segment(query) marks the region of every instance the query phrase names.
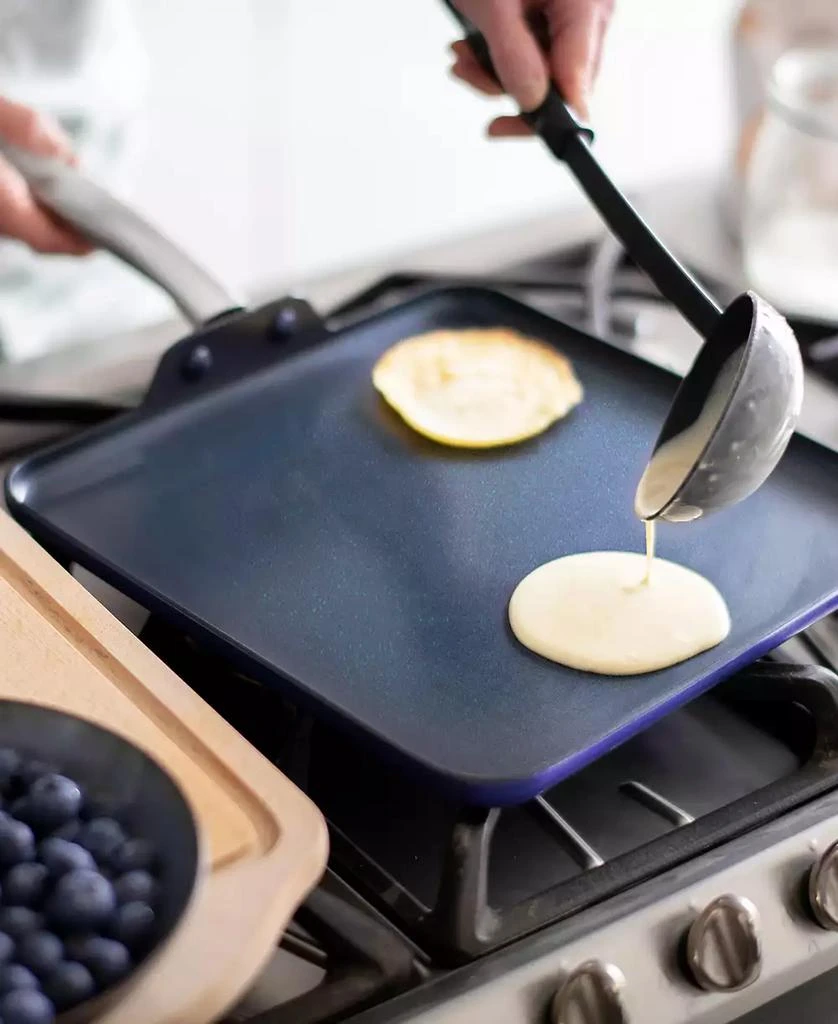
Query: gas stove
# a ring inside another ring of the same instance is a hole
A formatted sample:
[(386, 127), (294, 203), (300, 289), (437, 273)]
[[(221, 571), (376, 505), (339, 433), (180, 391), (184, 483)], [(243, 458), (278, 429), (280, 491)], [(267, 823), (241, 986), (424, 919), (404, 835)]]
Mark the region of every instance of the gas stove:
[[(82, 580), (138, 632), (147, 644), (317, 803), (329, 822), (332, 850), (328, 875), (299, 912), (259, 984), (229, 1020), (273, 1024), (496, 1021), (503, 1024), (617, 1024), (624, 1021), (730, 1022), (838, 965), (838, 779), (838, 627), (828, 619), (711, 693), (678, 711), (529, 804), (502, 810), (459, 807), (357, 748), (353, 740), (261, 687), (83, 573)], [(489, 276), (393, 274), (337, 307), (330, 319), (342, 324), (439, 284), (470, 281), (496, 287), (678, 372), (686, 370), (700, 342), (610, 240), (589, 239)], [(838, 357), (829, 346), (837, 325), (795, 324), (810, 368), (803, 430), (838, 448)], [(109, 405), (66, 403), (60, 414), (78, 426), (114, 411)], [(0, 414), (50, 419), (39, 400), (16, 397)], [(775, 1019), (771, 1006), (756, 1011), (749, 1024)], [(724, 284), (710, 281), (723, 298)]]

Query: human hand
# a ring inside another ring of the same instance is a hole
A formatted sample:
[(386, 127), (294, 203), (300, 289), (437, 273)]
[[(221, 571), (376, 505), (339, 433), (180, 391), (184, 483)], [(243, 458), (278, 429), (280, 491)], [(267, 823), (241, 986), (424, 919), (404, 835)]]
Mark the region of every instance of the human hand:
[[(455, 0), (456, 8), (470, 20), (486, 39), (501, 86), (482, 69), (465, 40), (452, 45), (455, 58), (451, 71), (454, 76), (487, 95), (496, 96), (508, 93), (524, 111), (534, 110), (544, 101), (550, 82), (554, 82), (568, 103), (583, 117), (587, 117), (590, 90), (598, 72), (604, 40), (615, 0)], [(490, 123), (490, 136), (521, 136), (531, 134), (529, 126), (519, 117), (498, 117)], [(536, 39), (529, 20), (541, 15), (549, 34), (549, 44), (546, 52)]]
[[(0, 235), (12, 238), (25, 243), (38, 252), (73, 255), (86, 255), (93, 248), (75, 230), (38, 204), (21, 175), (7, 162), (0, 157)], [(0, 136), (10, 144), (40, 156), (55, 157), (70, 164), (75, 161), (69, 141), (59, 127), (52, 120), (25, 106), (0, 97)]]

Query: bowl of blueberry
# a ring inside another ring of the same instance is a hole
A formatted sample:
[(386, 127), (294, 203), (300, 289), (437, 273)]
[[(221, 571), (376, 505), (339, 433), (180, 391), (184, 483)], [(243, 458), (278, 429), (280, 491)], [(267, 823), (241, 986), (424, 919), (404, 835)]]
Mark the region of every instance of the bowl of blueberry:
[(69, 1024), (90, 1020), (119, 996), (120, 987), (163, 946), (184, 913), (196, 884), (200, 860), (198, 835), (194, 817), (178, 786), (156, 762), (124, 739), (96, 725), (56, 710), (21, 702), (0, 700), (0, 1024), (51, 1024), (56, 1018)]

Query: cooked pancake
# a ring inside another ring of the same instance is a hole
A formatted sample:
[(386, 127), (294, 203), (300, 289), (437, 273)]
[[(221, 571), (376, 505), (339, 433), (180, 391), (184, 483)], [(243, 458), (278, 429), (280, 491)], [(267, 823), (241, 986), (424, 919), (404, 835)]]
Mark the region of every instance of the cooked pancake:
[(510, 445), (538, 435), (564, 416), (583, 399), (583, 391), (569, 361), (550, 346), (505, 328), (476, 328), (461, 330), (439, 330), (401, 341), (382, 355), (372, 371), (373, 384), (390, 406), (417, 432), (443, 445), (479, 449)]

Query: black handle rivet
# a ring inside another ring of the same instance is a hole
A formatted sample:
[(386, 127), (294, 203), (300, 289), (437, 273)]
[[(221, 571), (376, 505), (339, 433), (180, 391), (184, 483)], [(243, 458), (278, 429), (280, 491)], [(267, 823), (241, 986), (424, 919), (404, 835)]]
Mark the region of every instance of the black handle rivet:
[(288, 304), (279, 308), (275, 315), (273, 323), (273, 333), (276, 338), (285, 338), (295, 333), (299, 326), (300, 320), (298, 309), (293, 304)]
[(196, 346), (189, 352), (182, 365), (181, 372), (184, 379), (191, 381), (196, 381), (200, 379), (211, 369), (213, 362), (212, 351), (204, 344)]

